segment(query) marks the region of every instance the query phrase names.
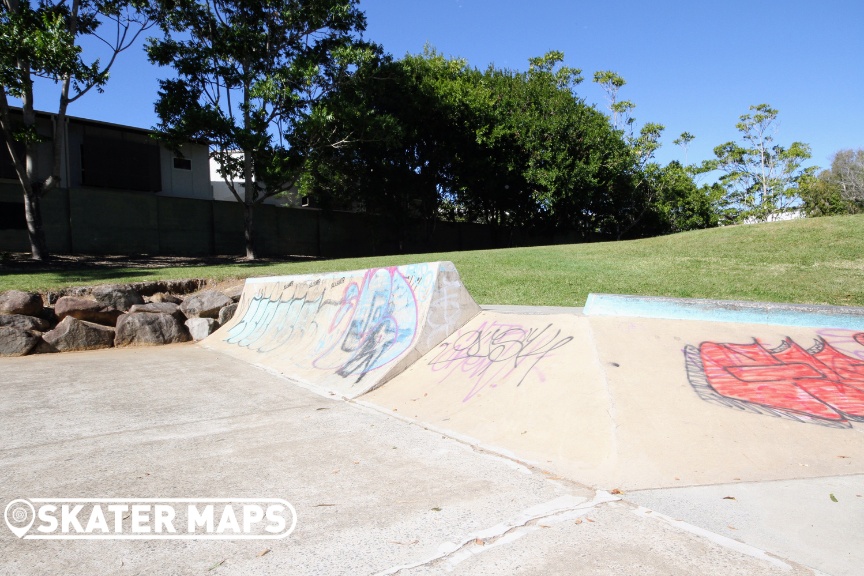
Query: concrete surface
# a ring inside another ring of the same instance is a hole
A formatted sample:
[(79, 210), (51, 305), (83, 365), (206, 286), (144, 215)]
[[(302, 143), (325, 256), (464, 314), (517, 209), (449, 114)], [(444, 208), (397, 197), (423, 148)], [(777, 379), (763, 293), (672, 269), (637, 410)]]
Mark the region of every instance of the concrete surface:
[(864, 572), (864, 475), (751, 483), (720, 484), (711, 486), (630, 492), (625, 496), (627, 500), (731, 538), (745, 541), (760, 548), (771, 550), (782, 556), (794, 558), (825, 573), (841, 576), (855, 576)]
[(0, 359), (0, 507), (18, 498), (281, 498), (294, 505), (298, 529), (282, 540), (20, 540), (0, 524), (0, 574), (557, 574), (861, 574), (864, 561), (864, 335), (854, 321), (823, 324), (826, 310), (795, 310), (799, 318), (784, 325), (626, 316), (563, 308), (478, 307), (464, 289), (451, 263), (437, 263), (342, 274), (248, 280), (237, 315), (202, 345), (181, 345)]
[(270, 369), (327, 393), (353, 398), (384, 383), (399, 373), (478, 313), (480, 309), (465, 289), (453, 264), (447, 261), (396, 267), (312, 275), (247, 279), (236, 313), (228, 323), (204, 341), (205, 346), (230, 354), (247, 362)]
[(626, 500), (471, 447), (459, 441), (361, 405), (329, 399), (222, 354), (192, 344), (0, 359), (0, 502), (32, 497), (283, 497), (297, 508), (297, 530), (283, 541), (21, 541), (0, 526), (0, 574), (442, 574), (742, 574), (811, 574), (790, 555), (784, 558), (671, 518), (648, 514)]
[[(689, 379), (686, 350), (696, 350), (703, 341), (747, 344), (757, 338), (771, 348), (790, 338), (804, 346), (823, 336), (812, 329), (673, 320), (565, 315), (525, 315), (485, 311), (392, 381), (360, 399), (459, 437), (467, 442), (514, 456), (578, 481), (610, 490), (616, 488), (625, 490), (864, 473), (864, 427), (861, 422), (840, 422), (807, 419), (801, 413), (788, 413), (701, 397)], [(851, 355), (864, 353), (864, 347), (853, 338), (854, 332), (821, 332), (837, 347)]]

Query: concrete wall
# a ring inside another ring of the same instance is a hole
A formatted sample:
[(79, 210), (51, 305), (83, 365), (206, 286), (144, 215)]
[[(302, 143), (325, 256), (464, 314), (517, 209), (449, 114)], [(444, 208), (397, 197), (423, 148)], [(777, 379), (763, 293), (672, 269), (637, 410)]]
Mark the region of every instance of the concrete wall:
[[(245, 253), (243, 207), (240, 203), (172, 197), (153, 193), (81, 187), (70, 190), (53, 190), (42, 199), (43, 218), (49, 250), (55, 253), (111, 254), (218, 255), (241, 255)], [(547, 244), (576, 240), (547, 236), (527, 236), (485, 225), (441, 222), (429, 223), (413, 222), (401, 225), (401, 231), (386, 219), (368, 214), (282, 207), (266, 205), (257, 205), (254, 213), (256, 246), (261, 256), (352, 257), (404, 253), (438, 252)], [(29, 252), (26, 229), (20, 226), (15, 228), (0, 228), (0, 251)], [(23, 202), (19, 185), (11, 181), (0, 181), (0, 210), (21, 210), (20, 222), (23, 222)]]

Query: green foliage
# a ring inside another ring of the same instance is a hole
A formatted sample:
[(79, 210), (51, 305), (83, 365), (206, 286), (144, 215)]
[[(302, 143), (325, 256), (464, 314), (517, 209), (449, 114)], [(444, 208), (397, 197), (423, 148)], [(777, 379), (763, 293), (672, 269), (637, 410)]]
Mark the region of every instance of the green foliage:
[(255, 258), (252, 242), (252, 207), (267, 198), (288, 190), (297, 182), (305, 155), (318, 146), (337, 146), (340, 136), (316, 130), (327, 118), (327, 109), (312, 110), (312, 104), (336, 88), (362, 60), (372, 57), (377, 48), (359, 41), (355, 35), (365, 29), (365, 18), (357, 7), (358, 0), (159, 0), (158, 11), (165, 38), (150, 39), (147, 48), (151, 62), (173, 67), (177, 77), (161, 81), (156, 110), (160, 120), (158, 128), (164, 141), (176, 147), (190, 140), (208, 141), (220, 174), (237, 200), (243, 203), (246, 213), (247, 256)]
[(845, 149), (834, 154), (830, 168), (822, 171), (816, 176), (809, 175), (799, 183), (800, 194), (804, 203), (804, 210), (808, 216), (821, 216), (841, 214), (854, 214), (864, 210), (864, 149), (853, 150)]
[(795, 141), (787, 148), (773, 143), (778, 111), (765, 104), (749, 107), (753, 113), (742, 115), (736, 127), (741, 134), (742, 144), (732, 141), (719, 145), (714, 149), (715, 159), (705, 161), (700, 170), (704, 172), (720, 170), (724, 173), (720, 178), (720, 182), (726, 190), (726, 203), (735, 213), (734, 218), (736, 222), (773, 220), (783, 213), (794, 209), (800, 204), (799, 183), (813, 173), (815, 168), (803, 168), (802, 163), (811, 157), (809, 145)]
[(581, 70), (563, 65), (563, 54), (554, 51), (530, 60), (526, 72), (491, 68), (481, 72), (459, 59), (448, 59), (428, 47), (422, 55), (408, 55), (398, 61), (386, 56), (365, 62), (345, 85), (316, 104), (330, 132), (350, 135), (341, 147), (315, 149), (308, 158), (301, 188), (328, 206), (362, 205), (369, 211), (389, 216), (397, 233), (412, 220), (424, 221), (431, 227), (440, 218), (538, 230), (573, 232), (583, 239), (669, 232), (670, 227), (635, 226), (651, 208), (654, 190), (643, 182), (645, 169), (659, 145), (662, 126), (649, 122), (634, 137), (614, 128), (604, 114), (587, 105), (575, 92), (582, 79)]
[[(50, 138), (37, 134), (34, 104), (34, 78), (48, 79), (59, 86), (55, 126), (63, 127), (68, 106), (94, 88), (101, 93), (108, 78), (109, 71), (118, 55), (132, 45), (140, 33), (151, 24), (142, 12), (146, 4), (145, 0), (41, 0), (37, 3), (26, 0), (0, 0), (0, 132), (5, 140), (23, 191), (32, 256), (37, 260), (48, 259), (40, 206), (40, 196), (61, 184), (61, 139), (52, 134)], [(33, 168), (37, 154), (36, 146), (47, 140), (53, 140), (50, 174), (45, 178), (38, 178)], [(98, 39), (111, 55), (105, 64), (98, 59), (89, 62), (85, 61), (80, 41), (87, 36)], [(10, 114), (9, 95), (22, 101), (21, 119)], [(101, 27), (114, 28), (110, 33), (103, 33)]]

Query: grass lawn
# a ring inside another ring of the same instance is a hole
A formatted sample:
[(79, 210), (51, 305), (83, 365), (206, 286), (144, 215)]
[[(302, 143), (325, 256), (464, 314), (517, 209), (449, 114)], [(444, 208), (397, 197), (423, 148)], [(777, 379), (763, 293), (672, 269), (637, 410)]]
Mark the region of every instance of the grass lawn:
[(63, 286), (162, 279), (199, 278), (223, 279), (358, 269), (439, 260), (454, 262), (470, 292), (480, 304), (506, 304), (582, 306), (589, 292), (864, 306), (864, 215), (812, 219), (705, 230), (633, 241), (494, 250), (280, 263), (241, 263), (215, 266), (161, 267), (66, 268), (36, 272), (0, 266), (0, 291), (10, 289), (42, 291)]

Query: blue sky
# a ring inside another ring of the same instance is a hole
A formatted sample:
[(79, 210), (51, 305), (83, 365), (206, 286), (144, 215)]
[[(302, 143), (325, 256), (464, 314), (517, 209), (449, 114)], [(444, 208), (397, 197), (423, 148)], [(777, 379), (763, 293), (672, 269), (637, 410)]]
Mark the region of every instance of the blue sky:
[[(462, 57), (481, 70), (490, 64), (503, 68), (526, 69), (528, 59), (554, 49), (564, 51), (566, 65), (582, 69), (585, 78), (578, 95), (605, 110), (604, 92), (590, 81), (596, 70), (612, 69), (628, 80), (619, 97), (636, 102), (636, 122), (658, 122), (666, 126), (658, 161), (683, 160), (683, 151), (671, 142), (684, 130), (697, 136), (688, 149), (690, 163), (711, 157), (713, 147), (738, 136), (734, 125), (752, 104), (768, 103), (781, 112), (776, 142), (787, 145), (796, 139), (811, 144), (814, 164), (828, 167), (830, 154), (840, 149), (864, 147), (864, 2), (860, 0), (764, 0), (709, 2), (703, 0), (605, 1), (525, 0), (360, 0), (369, 22), (365, 36), (396, 56), (421, 52), (426, 42), (445, 55)], [(171, 71), (149, 66), (139, 45), (120, 57), (104, 94), (90, 93), (68, 110), (72, 115), (149, 128), (157, 123), (153, 109), (158, 77)], [(55, 98), (40, 93), (36, 107), (49, 111), (56, 107)]]

